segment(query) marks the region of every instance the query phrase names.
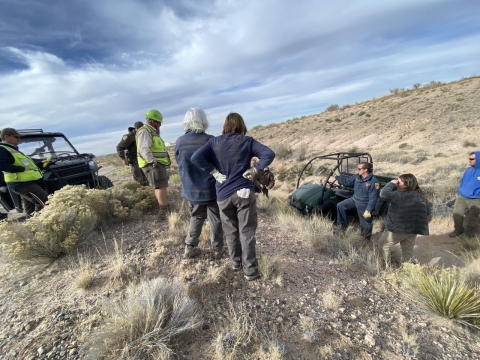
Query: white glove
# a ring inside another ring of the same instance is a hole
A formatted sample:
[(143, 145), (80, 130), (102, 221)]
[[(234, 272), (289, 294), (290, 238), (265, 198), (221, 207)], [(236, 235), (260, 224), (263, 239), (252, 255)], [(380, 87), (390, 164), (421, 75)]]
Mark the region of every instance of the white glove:
[(226, 180), (226, 176), (222, 174), (216, 169), (214, 168), (215, 169), (211, 172), (210, 173), (216, 180), (218, 182), (221, 184), (222, 183)]
[(363, 216), (366, 220), (367, 219), (371, 218), (371, 214), (370, 211), (366, 210), (365, 211), (363, 214)]
[(254, 167), (253, 167), (249, 169), (243, 173), (243, 177), (249, 180), (252, 180), (253, 176), (254, 175), (256, 171)]

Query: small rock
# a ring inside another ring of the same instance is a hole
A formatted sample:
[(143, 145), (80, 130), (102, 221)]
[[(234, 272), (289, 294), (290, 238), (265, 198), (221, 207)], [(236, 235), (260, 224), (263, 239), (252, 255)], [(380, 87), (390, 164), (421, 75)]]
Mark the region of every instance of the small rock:
[(364, 341), (366, 345), (371, 347), (375, 346), (375, 340), (372, 335), (366, 334), (364, 340)]
[(75, 355), (77, 353), (77, 349), (75, 348), (74, 348), (70, 350), (69, 353), (70, 356)]
[(25, 281), (20, 281), (19, 284), (20, 287), (22, 287), (26, 285), (28, 283)]
[(232, 282), (232, 287), (235, 288), (239, 288), (240, 287), (238, 282), (237, 281), (233, 281), (235, 282)]
[(43, 346), (42, 346), (37, 349), (37, 353), (40, 355), (43, 355), (45, 352), (45, 350)]
[(276, 320), (277, 320), (277, 323), (282, 324), (284, 320), (281, 316), (278, 316)]

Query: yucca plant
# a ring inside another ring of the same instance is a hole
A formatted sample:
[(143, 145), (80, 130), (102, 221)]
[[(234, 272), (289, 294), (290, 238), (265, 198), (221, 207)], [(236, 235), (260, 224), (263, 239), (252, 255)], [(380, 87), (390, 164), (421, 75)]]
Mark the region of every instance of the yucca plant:
[(432, 311), (440, 314), (448, 318), (476, 325), (480, 324), (480, 290), (478, 286), (467, 283), (463, 280), (462, 271), (458, 269), (442, 270), (424, 269), (413, 278), (414, 291), (418, 293), (417, 301)]

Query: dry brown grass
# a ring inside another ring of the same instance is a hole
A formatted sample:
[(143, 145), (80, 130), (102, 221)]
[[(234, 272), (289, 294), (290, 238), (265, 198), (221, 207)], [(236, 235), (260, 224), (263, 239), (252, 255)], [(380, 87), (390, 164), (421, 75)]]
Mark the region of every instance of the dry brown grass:
[(255, 330), (255, 319), (250, 317), (248, 312), (243, 308), (237, 305), (230, 299), (228, 299), (229, 314), (228, 318), (228, 322), (221, 332), (219, 332), (213, 343), (215, 354), (218, 359), (222, 359), (232, 360), (237, 358), (240, 354), (243, 348), (250, 344), (254, 340)]
[(88, 358), (95, 359), (101, 358), (134, 359), (168, 359), (174, 352), (174, 348), (180, 344), (190, 332), (198, 328), (201, 324), (200, 310), (196, 302), (187, 296), (182, 285), (176, 282), (170, 282), (162, 278), (158, 278), (128, 288), (124, 299), (120, 299), (105, 304), (106, 321), (92, 336), (90, 340), (83, 346)]
[(258, 269), (262, 279), (267, 280), (278, 274), (280, 272), (282, 265), (282, 256), (278, 255), (274, 256), (265, 255), (261, 255), (258, 259)]
[(74, 276), (74, 287), (81, 289), (86, 290), (90, 288), (94, 285), (96, 270), (95, 268), (89, 259), (89, 256), (78, 255), (78, 259), (76, 263), (72, 268)]
[(330, 289), (321, 295), (322, 303), (324, 307), (324, 308), (335, 311), (339, 308), (342, 302), (342, 296), (336, 294)]

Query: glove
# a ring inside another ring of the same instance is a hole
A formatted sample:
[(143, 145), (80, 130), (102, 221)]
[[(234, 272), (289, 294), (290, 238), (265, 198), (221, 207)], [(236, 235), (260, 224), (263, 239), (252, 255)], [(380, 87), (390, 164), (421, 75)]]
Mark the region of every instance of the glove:
[(371, 218), (371, 214), (370, 211), (366, 210), (365, 211), (363, 214), (363, 216), (366, 220), (367, 219)]
[(215, 169), (211, 172), (210, 173), (216, 180), (218, 182), (221, 184), (222, 183), (226, 180), (226, 176), (222, 174), (216, 169), (214, 168)]
[(243, 177), (249, 180), (251, 180), (256, 171), (253, 167), (249, 169), (243, 173)]

